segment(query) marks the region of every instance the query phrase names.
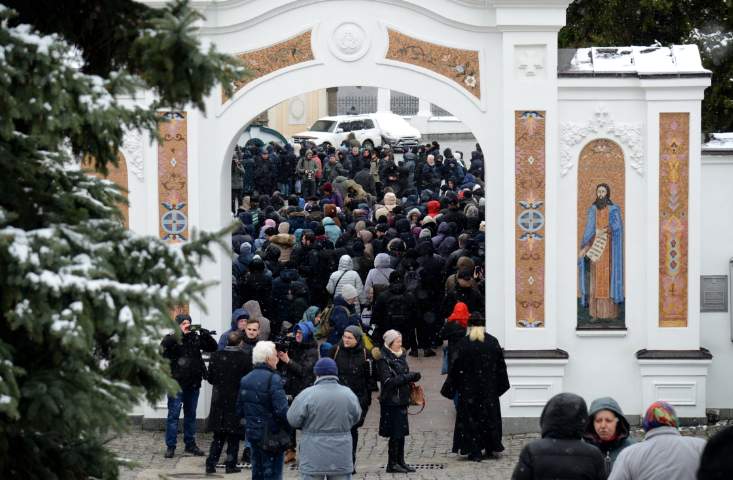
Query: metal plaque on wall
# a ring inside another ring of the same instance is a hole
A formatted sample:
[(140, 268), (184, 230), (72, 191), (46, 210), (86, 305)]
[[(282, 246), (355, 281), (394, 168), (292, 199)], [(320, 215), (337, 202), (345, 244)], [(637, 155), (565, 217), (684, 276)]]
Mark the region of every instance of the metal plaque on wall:
[(701, 293), (700, 297), (701, 305), (701, 312), (728, 312), (728, 275), (715, 275), (713, 276), (701, 276)]

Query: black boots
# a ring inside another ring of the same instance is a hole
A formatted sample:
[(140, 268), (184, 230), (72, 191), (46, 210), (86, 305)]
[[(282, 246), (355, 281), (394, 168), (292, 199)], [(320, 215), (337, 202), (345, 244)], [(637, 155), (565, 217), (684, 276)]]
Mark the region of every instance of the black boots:
[(167, 449), (164, 456), (166, 458), (173, 458), (176, 447), (174, 446), (167, 446)]
[(251, 451), (250, 447), (245, 447), (243, 451), (242, 458), (242, 463), (247, 464), (251, 464)]
[(432, 357), (437, 355), (435, 351), (434, 352), (431, 348), (428, 348), (424, 349), (424, 355), (427, 359), (427, 357)]
[(399, 462), (400, 456), (400, 440), (405, 440), (403, 439), (389, 438), (388, 445), (388, 463), (386, 469), (386, 473), (408, 473), (408, 470), (404, 468)]
[(411, 348), (408, 354), (411, 357), (418, 357), (419, 355), (419, 353), (417, 349), (415, 348)]
[(195, 442), (186, 445), (184, 450), (186, 453), (190, 453), (196, 456), (205, 456), (205, 453), (197, 446)]
[(404, 459), (405, 441), (404, 437), (398, 440), (399, 443), (398, 452), (397, 463), (404, 469), (409, 473), (416, 472), (416, 470), (408, 465), (406, 463)]

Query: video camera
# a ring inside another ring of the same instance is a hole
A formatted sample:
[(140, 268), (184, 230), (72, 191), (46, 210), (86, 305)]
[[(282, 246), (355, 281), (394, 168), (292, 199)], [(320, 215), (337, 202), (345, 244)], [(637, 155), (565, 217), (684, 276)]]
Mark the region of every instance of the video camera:
[(277, 352), (284, 352), (288, 353), (293, 350), (297, 341), (292, 337), (285, 337), (281, 336), (277, 337), (274, 343)]
[(217, 335), (217, 331), (210, 331), (206, 329), (202, 328), (203, 327), (199, 324), (192, 324), (190, 327), (190, 331), (193, 332), (197, 332), (201, 334), (207, 334), (213, 336)]

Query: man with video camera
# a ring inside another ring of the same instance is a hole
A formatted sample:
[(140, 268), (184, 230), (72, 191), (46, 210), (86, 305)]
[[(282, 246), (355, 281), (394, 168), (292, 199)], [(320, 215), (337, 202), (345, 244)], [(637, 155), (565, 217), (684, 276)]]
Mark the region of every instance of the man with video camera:
[(182, 406), (185, 415), (183, 423), (185, 452), (191, 453), (197, 456), (206, 455), (195, 443), (196, 411), (202, 380), (207, 378), (207, 371), (200, 351), (215, 352), (218, 348), (217, 341), (211, 336), (217, 333), (202, 328), (198, 325), (191, 325), (192, 320), (189, 314), (179, 314), (175, 319), (182, 331), (181, 340), (177, 340), (174, 332), (165, 336), (161, 343), (163, 350), (162, 356), (170, 361), (172, 377), (178, 382), (181, 390), (175, 397), (168, 395), (168, 412), (166, 434), (166, 441), (167, 449), (164, 458), (172, 458), (177, 444), (178, 425)]
[[(313, 336), (314, 326), (311, 322), (303, 322), (295, 325), (293, 329), (294, 337), (285, 337), (275, 342), (277, 354), (280, 361), (280, 370), (283, 378), (285, 392), (291, 402), (296, 397), (305, 389), (313, 385), (315, 381), (315, 376), (313, 369), (318, 359), (317, 342)], [(285, 463), (295, 460), (296, 431), (294, 428), (291, 434), (293, 449), (286, 452)]]

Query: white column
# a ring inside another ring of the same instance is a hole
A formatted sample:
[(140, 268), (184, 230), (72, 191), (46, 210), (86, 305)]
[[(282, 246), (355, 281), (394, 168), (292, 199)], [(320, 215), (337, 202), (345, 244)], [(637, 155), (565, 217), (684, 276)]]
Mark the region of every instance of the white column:
[(423, 99), (419, 99), (419, 110), (416, 116), (421, 117), (428, 117), (428, 118), (432, 116), (431, 109), (431, 103), (428, 101)]
[(377, 112), (391, 112), (391, 90), (382, 88), (378, 88), (377, 101)]

